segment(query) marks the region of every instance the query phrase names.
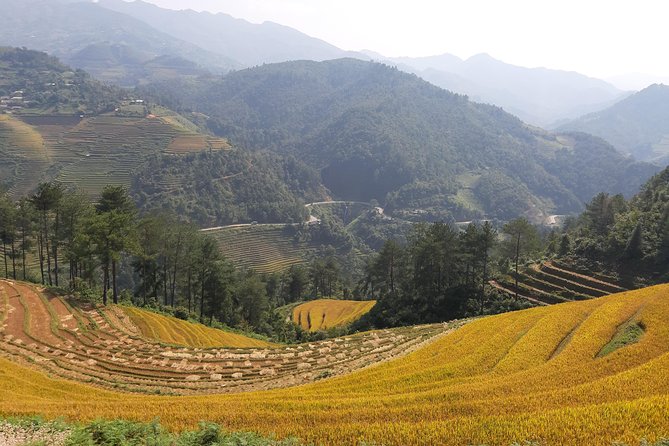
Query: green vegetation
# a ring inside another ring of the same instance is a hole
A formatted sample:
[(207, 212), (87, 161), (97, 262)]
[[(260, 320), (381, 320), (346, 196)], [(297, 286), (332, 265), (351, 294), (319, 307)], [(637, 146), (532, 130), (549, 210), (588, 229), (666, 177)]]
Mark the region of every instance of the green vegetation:
[[(143, 87), (142, 94), (186, 114), (196, 110), (209, 116), (205, 124), (215, 134), (226, 137), (238, 147), (267, 150), (296, 156), (320, 172), (323, 184), (339, 199), (368, 202), (375, 199), (394, 216), (416, 211), (433, 215), (435, 220), (489, 218), (510, 219), (522, 214), (536, 222), (546, 214), (580, 212), (583, 203), (599, 191), (632, 194), (657, 168), (627, 160), (602, 140), (581, 134), (555, 135), (528, 126), (499, 108), (470, 102), (466, 97), (453, 94), (388, 66), (349, 59), (321, 62), (304, 61), (267, 65), (228, 74), (221, 79), (207, 78), (158, 83)], [(469, 177), (479, 177), (477, 182), (466, 181)]]
[(576, 219), (568, 221), (561, 236), (566, 243), (560, 255), (587, 270), (596, 271), (608, 271), (627, 288), (642, 286), (649, 283), (665, 283), (669, 277), (669, 168), (649, 180), (635, 197), (627, 201), (621, 196), (613, 196), (602, 193), (594, 197), (588, 204), (584, 213)]
[(113, 110), (121, 95), (119, 90), (102, 84), (92, 79), (86, 72), (72, 69), (62, 64), (55, 58), (40, 52), (14, 48), (0, 47), (0, 95), (9, 97), (3, 104), (7, 105), (6, 109), (28, 113), (97, 114), (101, 112)]
[(268, 153), (251, 153), (240, 150), (205, 152), (181, 156), (157, 155), (136, 172), (131, 192), (143, 212), (165, 210), (177, 213), (204, 227), (251, 222), (256, 221), (266, 223), (299, 223), (307, 220), (307, 213), (303, 203), (323, 198), (324, 193), (316, 175), (312, 170), (293, 157), (284, 157)]
[(609, 343), (604, 346), (597, 355), (599, 357), (605, 356), (621, 348), (638, 342), (645, 332), (645, 328), (642, 322), (635, 321), (631, 321), (620, 327)]
[(7, 435), (14, 435), (7, 441), (15, 441), (21, 438), (29, 439), (26, 445), (36, 446), (42, 445), (85, 446), (235, 446), (297, 446), (301, 443), (294, 439), (279, 440), (248, 432), (230, 432), (215, 423), (201, 422), (198, 429), (177, 433), (173, 433), (162, 427), (158, 421), (144, 423), (121, 420), (99, 420), (81, 425), (67, 424), (61, 421), (47, 421), (37, 418), (29, 419), (12, 419), (0, 422), (0, 439)]
[(604, 110), (584, 116), (561, 126), (563, 130), (584, 132), (601, 137), (610, 143), (623, 153), (629, 153), (637, 159), (651, 161), (661, 166), (666, 165), (669, 158), (669, 147), (667, 143), (669, 139), (669, 86), (658, 84), (654, 84)]

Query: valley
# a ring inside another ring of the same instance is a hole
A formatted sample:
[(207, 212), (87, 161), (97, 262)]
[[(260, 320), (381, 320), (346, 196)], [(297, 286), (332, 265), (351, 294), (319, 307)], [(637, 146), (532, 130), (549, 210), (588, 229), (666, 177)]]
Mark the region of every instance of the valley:
[[(621, 79), (660, 79), (669, 66), (660, 56), (664, 13), (655, 5), (523, 5), (494, 2), (413, 5), (405, 2), (256, 2), (191, 0), (187, 7), (170, 0), (4, 0), (0, 28), (0, 444), (12, 446), (463, 446), (666, 446), (669, 438), (669, 107), (669, 87), (658, 82), (625, 92)], [(656, 73), (618, 76), (621, 69)]]

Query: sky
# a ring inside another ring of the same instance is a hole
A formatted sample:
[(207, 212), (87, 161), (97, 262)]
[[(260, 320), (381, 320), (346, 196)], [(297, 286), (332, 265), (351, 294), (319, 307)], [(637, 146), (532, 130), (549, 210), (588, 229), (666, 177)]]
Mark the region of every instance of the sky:
[(389, 57), (402, 56), (424, 56), (448, 53), (464, 58), (484, 52), (505, 62), (528, 67), (543, 67), (575, 71), (595, 77), (609, 79), (623, 75), (651, 75), (651, 79), (668, 81), (669, 77), (669, 59), (666, 55), (666, 44), (669, 40), (669, 2), (661, 0), (449, 0), (144, 0), (173, 9), (192, 9), (200, 11), (221, 12), (256, 23), (271, 21), (294, 28), (347, 50), (371, 50)]

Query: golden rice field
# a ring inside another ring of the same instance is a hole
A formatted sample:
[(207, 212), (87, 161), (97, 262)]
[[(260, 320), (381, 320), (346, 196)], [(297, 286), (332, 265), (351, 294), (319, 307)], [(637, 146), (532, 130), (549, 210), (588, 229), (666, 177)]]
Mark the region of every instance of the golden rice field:
[(198, 348), (229, 347), (250, 348), (257, 347), (261, 348), (272, 346), (269, 342), (234, 333), (208, 327), (204, 325), (190, 323), (174, 317), (166, 316), (133, 307), (120, 307), (129, 316), (134, 325), (138, 327), (144, 337), (165, 343)]
[(333, 299), (320, 299), (312, 301), (306, 302), (297, 306), (293, 309), (292, 316), (292, 321), (306, 330), (313, 331), (325, 330), (336, 327), (345, 326), (358, 319), (371, 310), (376, 303), (376, 300), (367, 301), (337, 300)]
[[(353, 373), (297, 387), (228, 395), (170, 397), (127, 394), (55, 378), (9, 360), (0, 359), (0, 415), (41, 414), (48, 417), (65, 416), (70, 419), (87, 420), (100, 417), (150, 420), (159, 416), (162, 423), (177, 430), (194, 427), (200, 419), (212, 420), (230, 428), (299, 437), (302, 441), (325, 445), (372, 444), (387, 445), (458, 445), (469, 444), (508, 445), (516, 442), (535, 441), (543, 445), (608, 445), (616, 441), (637, 445), (642, 437), (652, 442), (669, 432), (669, 284), (593, 299), (537, 308), (480, 319), (444, 334), (410, 354)], [(634, 321), (645, 329), (638, 341), (600, 356), (600, 351), (616, 337), (619, 330)]]

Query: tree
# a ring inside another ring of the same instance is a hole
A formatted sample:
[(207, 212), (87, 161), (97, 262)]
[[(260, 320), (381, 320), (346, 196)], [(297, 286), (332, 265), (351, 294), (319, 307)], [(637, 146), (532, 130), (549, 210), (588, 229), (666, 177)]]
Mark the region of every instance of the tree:
[(502, 232), (507, 236), (502, 245), (505, 257), (512, 259), (514, 265), (516, 298), (518, 295), (519, 264), (522, 259), (527, 258), (539, 251), (540, 247), (540, 238), (537, 230), (526, 218), (522, 217), (511, 221), (504, 225)]
[[(13, 279), (16, 279), (15, 245), (17, 215), (17, 211), (14, 204), (5, 194), (0, 197), (0, 239), (2, 239), (3, 248), (4, 268), (5, 277), (9, 279), (9, 270), (8, 257), (10, 257), (12, 261), (12, 275)], [(8, 245), (11, 246), (11, 253), (8, 252)]]
[(629, 239), (622, 256), (624, 261), (627, 262), (638, 261), (643, 257), (642, 230), (642, 226), (640, 222), (639, 222), (634, 229)]
[(94, 238), (97, 248), (97, 253), (103, 269), (103, 302), (106, 306), (111, 267), (111, 278), (113, 294), (113, 303), (118, 304), (117, 273), (117, 266), (122, 253), (135, 245), (133, 237), (133, 226), (135, 207), (129, 197), (125, 188), (118, 186), (106, 186), (103, 190), (96, 208), (97, 213), (93, 223), (94, 233)]
[[(52, 254), (54, 255), (56, 278), (56, 285), (58, 285), (58, 243), (56, 239), (50, 247), (51, 232), (49, 228), (53, 228), (53, 232), (57, 233), (59, 226), (59, 216), (58, 207), (63, 195), (63, 186), (56, 183), (41, 183), (38, 187), (36, 192), (31, 198), (32, 203), (39, 213), (40, 217), (40, 231), (38, 237), (39, 257), (42, 283), (46, 284), (48, 278), (48, 284), (53, 286), (51, 262)], [(46, 253), (46, 276), (44, 265), (45, 255)], [(51, 216), (55, 210), (55, 216)]]

